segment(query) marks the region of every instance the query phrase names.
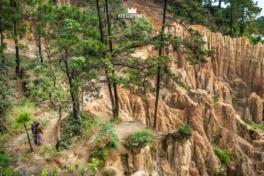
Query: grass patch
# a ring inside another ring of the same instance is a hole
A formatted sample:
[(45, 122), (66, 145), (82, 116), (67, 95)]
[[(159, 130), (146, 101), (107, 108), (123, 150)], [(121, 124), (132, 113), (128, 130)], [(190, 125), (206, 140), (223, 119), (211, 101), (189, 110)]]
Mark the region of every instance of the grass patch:
[(148, 146), (152, 147), (153, 145), (153, 133), (150, 131), (145, 130), (141, 131), (138, 131), (128, 137), (128, 140), (131, 145), (135, 147), (139, 147), (137, 146), (143, 147)]
[(231, 160), (232, 151), (230, 150), (224, 150), (218, 147), (214, 147), (214, 151), (215, 153), (219, 158), (222, 163), (226, 165), (230, 164)]
[(43, 145), (41, 148), (41, 152), (40, 153), (44, 156), (47, 161), (54, 157), (58, 156), (60, 153), (61, 152), (58, 152), (54, 146), (47, 145)]
[(190, 125), (186, 124), (187, 125), (183, 125), (178, 128), (179, 131), (182, 136), (186, 138), (190, 138), (192, 135), (192, 129)]
[(212, 95), (212, 99), (214, 103), (217, 103), (219, 101), (217, 97), (213, 96)]
[(246, 119), (242, 119), (245, 123), (255, 129), (258, 129), (262, 131), (263, 133), (264, 131), (264, 126), (259, 124), (254, 124), (256, 123), (250, 122), (250, 121)]

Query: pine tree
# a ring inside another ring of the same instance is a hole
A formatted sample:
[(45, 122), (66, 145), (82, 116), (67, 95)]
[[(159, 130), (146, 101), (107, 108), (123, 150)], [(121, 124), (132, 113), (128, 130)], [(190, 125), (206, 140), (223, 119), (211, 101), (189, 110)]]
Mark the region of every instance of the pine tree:
[(4, 55), (4, 51), (6, 48), (6, 44), (4, 43), (5, 33), (8, 31), (12, 30), (12, 23), (10, 17), (11, 13), (10, 15), (11, 9), (9, 0), (0, 0), (0, 39), (1, 37), (0, 44), (0, 59), (3, 64), (5, 61)]

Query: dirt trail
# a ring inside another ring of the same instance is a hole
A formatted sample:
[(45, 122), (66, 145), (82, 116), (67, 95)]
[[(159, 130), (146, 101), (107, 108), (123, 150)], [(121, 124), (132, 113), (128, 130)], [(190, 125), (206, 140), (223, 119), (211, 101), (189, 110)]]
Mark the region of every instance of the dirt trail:
[[(13, 166), (22, 171), (24, 175), (36, 175), (41, 172), (42, 168), (47, 164), (47, 161), (42, 151), (43, 146), (47, 146), (51, 147), (55, 145), (56, 141), (56, 126), (58, 118), (56, 115), (51, 119), (48, 118), (47, 113), (46, 116), (41, 118), (48, 120), (46, 127), (43, 129), (43, 133), (44, 141), (41, 147), (33, 144), (35, 143), (31, 137), (31, 142), (34, 152), (30, 152), (29, 150), (29, 146), (27, 142), (27, 136), (25, 132), (16, 137), (11, 141), (4, 146), (4, 148), (9, 152), (7, 153), (15, 154), (19, 159), (15, 166)], [(29, 128), (28, 132), (31, 134), (31, 130)], [(67, 116), (63, 113), (63, 117)]]

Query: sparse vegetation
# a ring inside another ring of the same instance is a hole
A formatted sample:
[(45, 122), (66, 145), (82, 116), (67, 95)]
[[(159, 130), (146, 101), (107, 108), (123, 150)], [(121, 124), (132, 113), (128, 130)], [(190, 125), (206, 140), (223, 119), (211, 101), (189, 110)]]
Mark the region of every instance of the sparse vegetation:
[(224, 173), (224, 169), (220, 167), (221, 168), (213, 168), (213, 172), (214, 176), (224, 176), (225, 174)]
[(215, 153), (219, 158), (222, 163), (226, 165), (230, 163), (231, 162), (231, 158), (232, 152), (231, 150), (224, 150), (218, 147), (214, 147), (214, 151)]
[(17, 160), (8, 155), (4, 149), (0, 149), (0, 175), (7, 176), (13, 175), (16, 176), (20, 176), (23, 174), (18, 170), (17, 170), (13, 167), (8, 167), (9, 164)]
[(190, 138), (192, 135), (192, 129), (190, 125), (186, 124), (187, 125), (183, 125), (178, 128), (179, 131), (182, 136), (186, 138)]
[(153, 143), (153, 135), (151, 131), (144, 130), (142, 131), (138, 131), (128, 137), (128, 140), (131, 145), (135, 147), (139, 147), (137, 146), (143, 147), (148, 146), (152, 147)]
[(217, 103), (218, 102), (218, 98), (214, 96), (212, 96), (212, 99), (214, 103)]
[(244, 122), (250, 126), (255, 129), (262, 130), (260, 131), (264, 132), (264, 126), (260, 124), (256, 124), (252, 122), (250, 122), (250, 121), (246, 119), (242, 119)]
[(93, 158), (90, 163), (87, 164), (87, 167), (80, 167), (80, 163), (78, 160), (77, 163), (76, 162), (75, 166), (71, 165), (66, 165), (66, 168), (63, 169), (55, 165), (52, 170), (49, 170), (47, 165), (45, 167), (42, 171), (40, 175), (41, 176), (58, 176), (66, 174), (66, 175), (70, 174), (71, 175), (85, 176), (87, 175), (92, 176), (96, 176), (98, 172), (98, 160), (97, 160)]
[(44, 156), (46, 160), (50, 160), (50, 159), (59, 155), (61, 153), (59, 152), (58, 152), (54, 146), (47, 145), (43, 145), (41, 148), (41, 149), (40, 153)]
[(119, 138), (115, 131), (115, 127), (114, 123), (107, 122), (103, 122), (100, 126), (99, 134), (97, 136), (94, 140), (94, 141), (96, 144), (96, 148), (93, 152), (93, 158), (95, 161), (98, 160), (100, 166), (103, 166), (109, 158), (109, 149), (113, 148), (116, 149), (118, 148), (119, 142)]

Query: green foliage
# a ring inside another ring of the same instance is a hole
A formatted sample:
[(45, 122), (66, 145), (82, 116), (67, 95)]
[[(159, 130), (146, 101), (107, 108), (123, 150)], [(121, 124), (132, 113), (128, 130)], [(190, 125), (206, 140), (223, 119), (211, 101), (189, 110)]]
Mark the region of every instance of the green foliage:
[(42, 171), (40, 175), (41, 176), (48, 176), (48, 174), (49, 172), (47, 167), (45, 167)]
[(32, 118), (30, 114), (26, 112), (24, 113), (19, 114), (16, 118), (15, 116), (15, 123), (19, 124), (23, 124), (24, 125), (29, 122)]
[(264, 42), (261, 37), (262, 36), (256, 36), (252, 35), (251, 36), (249, 32), (246, 32), (241, 35), (248, 37), (249, 40), (251, 45), (253, 46), (258, 43), (260, 42), (263, 43)]
[(187, 21), (188, 23), (195, 24), (205, 24), (207, 19), (206, 20), (206, 15), (207, 17), (209, 13), (208, 9), (204, 8), (203, 4), (202, 4), (199, 2), (191, 0), (179, 0), (175, 1), (171, 1), (173, 2), (169, 3), (168, 10), (173, 14), (179, 18), (180, 17), (182, 21)]
[[(11, 166), (12, 167), (9, 167), (3, 170), (2, 175), (5, 176), (12, 176), (10, 175), (15, 176), (21, 176), (24, 174), (19, 170), (18, 170)], [(0, 174), (1, 172), (1, 167), (0, 169)]]
[(7, 167), (7, 165), (15, 161), (15, 159), (8, 155), (6, 153), (4, 149), (0, 149), (0, 173), (4, 174), (2, 175), (4, 176), (8, 176), (12, 175), (16, 176), (20, 176), (23, 174), (18, 170), (17, 170), (13, 167)]
[(76, 135), (77, 136), (87, 137), (92, 129), (96, 126), (97, 122), (95, 118), (94, 117), (84, 116), (80, 117), (77, 119), (72, 118), (71, 115), (70, 115), (62, 121), (62, 127), (63, 131), (61, 134), (61, 145), (63, 148), (67, 148), (77, 139)]
[(94, 140), (97, 146), (95, 150), (93, 152), (93, 158), (97, 160), (95, 161), (98, 161), (98, 165), (102, 166), (105, 164), (109, 157), (109, 151), (107, 151), (111, 148), (113, 148), (117, 149), (119, 144), (119, 138), (115, 131), (115, 125), (114, 123), (104, 122), (101, 125), (100, 123), (100, 128), (99, 133)]
[(52, 171), (51, 176), (59, 176), (59, 170), (58, 166), (54, 166)]
[(112, 176), (112, 172), (110, 170), (106, 170), (103, 172), (103, 176)]
[(218, 102), (218, 98), (214, 96), (212, 96), (212, 99), (214, 103), (217, 103)]
[(148, 146), (152, 147), (153, 143), (153, 135), (151, 131), (143, 130), (145, 131), (138, 131), (128, 137), (128, 140), (131, 145), (136, 147), (140, 146), (138, 147), (143, 147)]
[(103, 147), (110, 148), (118, 148), (119, 138), (115, 131), (115, 124), (113, 123), (105, 122), (100, 125), (100, 132), (98, 136), (94, 139), (94, 142), (101, 148), (105, 148)]
[(4, 64), (0, 63), (0, 85), (1, 83), (0, 90), (0, 115), (4, 114), (5, 113), (9, 110), (11, 109), (12, 105), (13, 105), (11, 95), (12, 97), (12, 90), (10, 86), (10, 84), (8, 80), (8, 72), (9, 74), (8, 67)]
[(218, 147), (214, 147), (214, 151), (217, 156), (218, 156), (220, 160), (223, 164), (227, 165), (231, 162), (231, 158), (232, 152), (231, 150), (224, 150)]
[(7, 163), (11, 161), (11, 160), (10, 156), (7, 155), (4, 149), (0, 149), (0, 167), (2, 167), (6, 165)]
[(54, 146), (45, 145), (44, 144), (41, 148), (40, 154), (41, 152), (42, 156), (43, 154), (46, 160), (50, 160), (50, 159), (59, 155), (60, 154), (56, 149)]
[(221, 168), (213, 168), (213, 172), (214, 176), (224, 176), (225, 175), (224, 170), (224, 169), (220, 167)]
[(183, 137), (190, 138), (192, 135), (192, 129), (190, 125), (186, 124), (187, 125), (183, 125), (178, 128), (178, 129), (180, 133)]
[(255, 129), (262, 130), (260, 131), (264, 132), (264, 126), (260, 124), (256, 124), (252, 122), (250, 122), (250, 121), (246, 119), (242, 119), (244, 122), (250, 126)]
[(95, 158), (93, 158), (92, 157), (91, 162), (88, 163), (88, 169), (93, 173), (91, 174), (95, 176), (98, 172), (99, 160)]
[(109, 157), (109, 153), (108, 148), (104, 147), (100, 148), (102, 147), (97, 147), (93, 152), (92, 154), (93, 158), (98, 160), (99, 163), (97, 164), (100, 166), (104, 166), (107, 161), (108, 161)]

